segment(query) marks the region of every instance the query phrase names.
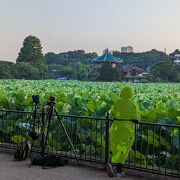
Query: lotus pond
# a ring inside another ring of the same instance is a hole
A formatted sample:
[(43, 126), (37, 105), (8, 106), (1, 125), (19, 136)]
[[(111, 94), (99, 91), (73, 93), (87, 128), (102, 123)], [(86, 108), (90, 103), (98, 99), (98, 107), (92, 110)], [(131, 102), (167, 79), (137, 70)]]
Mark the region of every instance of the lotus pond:
[[(91, 82), (69, 81), (58, 81), (54, 80), (38, 81), (16, 80), (0, 80), (0, 109), (7, 109), (22, 110), (31, 111), (33, 103), (31, 98), (34, 93), (40, 95), (40, 106), (46, 103), (50, 96), (57, 96), (57, 102), (56, 107), (61, 114), (69, 114), (87, 116), (104, 116), (105, 112), (108, 111), (119, 96), (120, 89), (127, 84), (123, 83), (111, 83)], [(128, 84), (129, 86), (133, 87), (135, 91), (135, 95), (134, 100), (138, 103), (140, 111), (141, 117), (141, 121), (156, 122), (176, 124), (180, 123), (180, 84), (158, 83), (156, 84)]]

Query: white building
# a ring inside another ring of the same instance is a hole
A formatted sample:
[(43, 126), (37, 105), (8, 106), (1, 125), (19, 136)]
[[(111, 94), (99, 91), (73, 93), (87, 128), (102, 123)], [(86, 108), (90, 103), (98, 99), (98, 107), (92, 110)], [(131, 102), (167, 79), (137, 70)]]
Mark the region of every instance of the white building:
[(175, 56), (174, 54), (174, 64), (180, 65), (180, 54), (176, 54)]
[(121, 47), (121, 53), (132, 53), (133, 51), (133, 47), (129, 46), (125, 47)]

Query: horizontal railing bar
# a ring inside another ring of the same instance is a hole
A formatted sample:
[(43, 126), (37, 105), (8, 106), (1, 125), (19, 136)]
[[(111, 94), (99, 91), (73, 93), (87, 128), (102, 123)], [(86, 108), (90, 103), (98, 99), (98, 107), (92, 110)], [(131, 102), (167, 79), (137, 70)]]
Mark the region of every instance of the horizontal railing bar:
[(158, 123), (144, 122), (138, 122), (138, 124), (146, 125), (159, 126), (172, 127), (176, 128), (180, 128), (180, 125), (174, 125), (166, 124)]
[(165, 126), (170, 127), (180, 128), (180, 125), (165, 124), (159, 123), (144, 122), (135, 120), (131, 120), (119, 119), (110, 119), (110, 121), (115, 121), (126, 122), (130, 121), (128, 122), (133, 122), (137, 124), (147, 125), (158, 126), (164, 126), (167, 127)]
[(85, 119), (91, 119), (100, 120), (104, 120), (105, 122), (106, 119), (101, 117), (91, 116), (83, 116), (71, 115), (67, 115), (59, 114), (59, 116), (70, 117), (78, 118)]
[[(82, 118), (86, 119), (90, 119), (103, 120), (107, 120), (105, 118), (93, 116), (87, 116), (73, 115), (59, 114), (59, 116), (68, 117), (80, 118), (84, 119)], [(33, 112), (27, 111), (15, 110), (11, 110), (1, 109), (0, 112), (4, 112), (17, 113), (29, 114), (33, 114)], [(39, 114), (42, 114), (42, 112), (39, 112)], [(48, 113), (45, 113), (46, 116)], [(56, 116), (55, 113), (54, 116)]]
[(16, 110), (12, 110), (0, 109), (0, 112), (4, 112), (17, 113), (29, 114), (33, 114), (33, 112), (27, 111)]
[[(159, 123), (145, 122), (134, 120), (117, 119), (114, 119), (110, 118), (110, 121), (126, 121), (133, 122), (137, 124), (139, 124), (150, 125), (155, 126), (153, 125), (158, 126), (171, 127), (180, 128), (180, 125), (165, 124)], [(106, 121), (106, 119), (101, 117), (93, 116), (87, 116), (73, 115), (59, 114), (59, 116), (64, 117), (80, 118), (83, 119), (89, 119), (102, 120)], [(11, 110), (1, 109), (0, 112), (7, 112), (18, 113), (29, 114), (33, 114), (33, 112), (27, 111), (15, 110)], [(40, 111), (39, 114), (42, 114)], [(44, 114), (47, 115), (47, 113)], [(135, 122), (136, 121), (138, 122)]]

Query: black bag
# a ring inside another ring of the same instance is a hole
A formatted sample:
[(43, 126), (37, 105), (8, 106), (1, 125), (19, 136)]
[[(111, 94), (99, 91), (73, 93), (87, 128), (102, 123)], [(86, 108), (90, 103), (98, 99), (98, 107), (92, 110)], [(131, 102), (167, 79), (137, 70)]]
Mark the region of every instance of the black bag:
[(31, 142), (27, 140), (20, 142), (17, 146), (14, 153), (14, 159), (18, 161), (21, 161), (26, 159), (31, 150)]
[(44, 166), (55, 167), (64, 166), (68, 164), (68, 160), (61, 157), (62, 156), (53, 155), (49, 155), (45, 157), (35, 157), (31, 159), (31, 164), (34, 165), (39, 165)]

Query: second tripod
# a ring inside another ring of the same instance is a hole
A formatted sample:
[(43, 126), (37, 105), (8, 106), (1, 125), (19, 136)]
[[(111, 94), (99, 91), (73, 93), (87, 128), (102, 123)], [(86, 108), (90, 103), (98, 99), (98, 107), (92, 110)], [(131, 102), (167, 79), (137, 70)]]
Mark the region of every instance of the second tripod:
[[(57, 156), (50, 155), (50, 154), (47, 149), (50, 130), (53, 118), (55, 115), (57, 118), (57, 119), (61, 126), (69, 143), (74, 154), (74, 155), (78, 162), (78, 157), (75, 150), (74, 146), (70, 138), (63, 122), (61, 118), (58, 113), (57, 109), (55, 108), (56, 102), (56, 97), (53, 97), (52, 95), (47, 103), (43, 109), (41, 115), (41, 122), (40, 133), (38, 137), (39, 145), (40, 143), (41, 152), (41, 156), (37, 158), (31, 158), (31, 164), (39, 165), (48, 166), (48, 164), (52, 164), (51, 161), (55, 163), (56, 163), (59, 158), (59, 160), (63, 159), (61, 157), (56, 155)], [(46, 108), (46, 113), (45, 111)], [(60, 161), (59, 163), (61, 164)]]

